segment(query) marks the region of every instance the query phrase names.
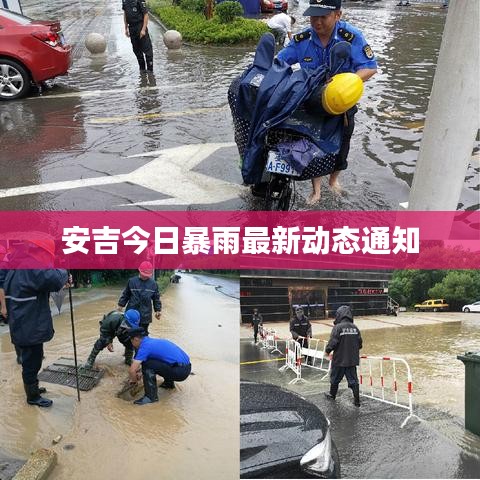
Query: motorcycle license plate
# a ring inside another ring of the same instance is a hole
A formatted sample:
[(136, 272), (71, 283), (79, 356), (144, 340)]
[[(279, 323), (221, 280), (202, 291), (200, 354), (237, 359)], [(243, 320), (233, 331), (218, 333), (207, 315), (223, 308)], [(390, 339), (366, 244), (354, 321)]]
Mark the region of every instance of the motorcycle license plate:
[(269, 151), (266, 167), (266, 171), (271, 173), (282, 174), (292, 176), (301, 176), (293, 167), (289, 165), (286, 161), (279, 157), (278, 153), (274, 151)]
[(64, 34), (61, 32), (56, 33), (58, 34), (60, 42), (60, 45), (64, 46), (66, 44)]

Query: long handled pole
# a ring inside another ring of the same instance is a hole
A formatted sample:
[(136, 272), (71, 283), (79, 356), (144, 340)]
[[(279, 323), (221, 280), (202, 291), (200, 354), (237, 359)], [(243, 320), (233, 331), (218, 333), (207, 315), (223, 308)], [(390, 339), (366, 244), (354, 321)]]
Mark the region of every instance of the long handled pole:
[(77, 397), (80, 403), (80, 392), (79, 385), (78, 368), (77, 357), (76, 342), (74, 322), (73, 304), (72, 297), (71, 288), (70, 284), (68, 288), (69, 294), (69, 300), (71, 316), (72, 339), (73, 343), (74, 353), (75, 373), (76, 377), (76, 381)]

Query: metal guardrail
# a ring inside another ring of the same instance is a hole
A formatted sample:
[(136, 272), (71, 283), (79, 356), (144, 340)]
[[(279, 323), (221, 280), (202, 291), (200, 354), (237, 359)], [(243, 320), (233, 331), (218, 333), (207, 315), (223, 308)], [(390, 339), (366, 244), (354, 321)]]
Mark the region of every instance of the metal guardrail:
[(307, 381), (301, 377), (302, 359), (302, 352), (301, 345), (293, 339), (286, 341), (286, 352), (285, 365), (278, 369), (282, 372), (288, 369), (292, 370), (296, 374), (296, 378), (290, 381), (289, 384), (294, 384), (300, 381)]
[[(413, 381), (410, 367), (404, 359), (395, 357), (386, 357), (362, 355), (360, 369), (360, 390), (361, 395), (388, 404), (394, 405), (408, 410), (409, 414), (401, 424), (400, 428), (404, 427), (410, 418), (415, 417), (420, 418), (413, 413)], [(405, 366), (407, 374), (407, 379), (405, 392), (408, 399), (405, 403), (399, 395), (399, 384), (397, 380), (397, 363), (401, 363)], [(393, 393), (393, 400), (388, 400), (385, 395), (386, 391), (385, 372), (384, 362), (391, 362), (393, 374), (390, 387)], [(363, 380), (362, 367), (366, 360), (368, 364), (368, 384), (366, 387)], [(379, 366), (379, 376), (375, 377), (372, 366), (373, 362)], [(378, 383), (374, 385), (374, 377)], [(369, 389), (369, 393), (364, 392)], [(380, 390), (379, 394), (376, 393)]]
[(329, 341), (313, 338), (307, 339), (301, 336), (301, 354), (306, 357), (306, 361), (302, 362), (302, 366), (318, 370), (325, 372), (325, 375), (320, 380), (325, 379), (328, 375), (331, 368), (331, 357), (324, 352)]

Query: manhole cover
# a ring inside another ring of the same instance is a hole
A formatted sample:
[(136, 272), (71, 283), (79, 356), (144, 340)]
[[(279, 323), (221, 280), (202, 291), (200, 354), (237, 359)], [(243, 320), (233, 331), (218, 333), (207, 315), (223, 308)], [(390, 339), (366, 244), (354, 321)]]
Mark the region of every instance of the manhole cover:
[[(39, 380), (49, 383), (53, 383), (68, 386), (74, 388), (77, 386), (76, 379), (76, 373), (73, 359), (65, 358), (62, 357), (51, 365), (45, 368), (38, 376)], [(98, 384), (104, 373), (104, 369), (86, 369), (79, 366), (78, 371), (79, 390), (86, 391), (90, 390)]]

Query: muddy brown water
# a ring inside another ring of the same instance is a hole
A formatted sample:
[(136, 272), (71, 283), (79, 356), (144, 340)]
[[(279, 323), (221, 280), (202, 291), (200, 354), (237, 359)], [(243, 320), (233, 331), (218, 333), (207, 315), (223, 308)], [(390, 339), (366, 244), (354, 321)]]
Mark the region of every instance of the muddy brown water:
[[(367, 330), (362, 332), (363, 344), (362, 354), (370, 356), (400, 357), (407, 361), (411, 369), (413, 380), (413, 400), (414, 412), (424, 420), (429, 422), (468, 453), (478, 458), (480, 454), (480, 438), (464, 429), (465, 375), (465, 365), (456, 357), (468, 351), (480, 352), (480, 313), (465, 314), (463, 321), (439, 324)], [(397, 377), (400, 401), (408, 406), (406, 369), (397, 361)], [(394, 400), (392, 389), (393, 373), (390, 362), (384, 362), (385, 399)], [(372, 362), (372, 371), (375, 396), (381, 396), (379, 363)], [(359, 371), (363, 375), (366, 394), (370, 393), (368, 385), (369, 379), (369, 370), (366, 362)]]
[[(53, 384), (45, 384), (54, 403), (51, 409), (32, 408), (25, 403), (20, 368), (16, 365), (14, 353), (7, 334), (0, 336), (0, 394), (3, 402), (0, 411), (0, 448), (17, 457), (25, 457), (36, 448), (51, 447), (59, 454), (58, 464), (50, 479), (75, 479), (96, 478), (113, 479), (129, 477), (139, 479), (166, 478), (185, 479), (238, 478), (238, 386), (239, 382), (238, 363), (238, 301), (218, 292), (189, 275), (182, 275), (181, 283), (170, 287), (162, 298), (163, 312), (160, 321), (154, 321), (151, 331), (152, 336), (169, 338), (183, 348), (191, 357), (194, 375), (178, 385), (175, 391), (159, 391), (159, 402), (153, 405), (140, 407), (116, 397), (116, 393), (127, 376), (127, 368), (123, 363), (123, 347), (116, 340), (113, 354), (104, 350), (97, 358), (97, 364), (107, 370), (99, 386), (89, 392), (81, 392), (81, 403), (77, 402), (75, 389)], [(75, 312), (78, 356), (84, 361), (98, 335), (98, 322), (102, 315), (115, 307), (119, 292), (96, 301), (78, 306)], [(67, 308), (55, 321), (56, 335), (46, 346), (44, 365), (50, 364), (61, 356), (73, 356), (69, 313)], [(58, 435), (64, 435), (59, 444), (52, 447), (52, 441)], [(63, 449), (68, 444), (74, 445), (73, 449)]]

